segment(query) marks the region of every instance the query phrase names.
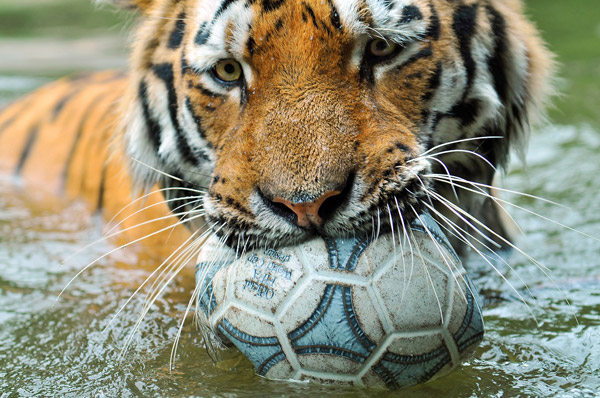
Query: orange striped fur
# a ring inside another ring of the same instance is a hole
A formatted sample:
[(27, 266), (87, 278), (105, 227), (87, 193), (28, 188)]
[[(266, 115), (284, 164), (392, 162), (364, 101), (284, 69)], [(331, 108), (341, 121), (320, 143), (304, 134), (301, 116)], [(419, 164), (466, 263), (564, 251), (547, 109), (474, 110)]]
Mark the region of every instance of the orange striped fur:
[(124, 230), (153, 219), (166, 218), (125, 232), (114, 241), (119, 244), (131, 242), (161, 229), (166, 231), (140, 241), (144, 251), (158, 258), (166, 258), (189, 237), (189, 233), (184, 227), (168, 228), (177, 221), (177, 217), (169, 217), (170, 209), (162, 202), (165, 198), (159, 193), (154, 193), (132, 205), (141, 191), (135, 188), (129, 175), (127, 162), (114, 141), (115, 132), (120, 128), (119, 101), (123, 96), (127, 85), (127, 76), (121, 72), (109, 71), (63, 79), (48, 85), (9, 106), (0, 115), (0, 173), (11, 174), (25, 183), (28, 189), (48, 191), (71, 198), (83, 198), (88, 204), (91, 211), (100, 211), (107, 220), (118, 215), (114, 222), (122, 222), (120, 229)]

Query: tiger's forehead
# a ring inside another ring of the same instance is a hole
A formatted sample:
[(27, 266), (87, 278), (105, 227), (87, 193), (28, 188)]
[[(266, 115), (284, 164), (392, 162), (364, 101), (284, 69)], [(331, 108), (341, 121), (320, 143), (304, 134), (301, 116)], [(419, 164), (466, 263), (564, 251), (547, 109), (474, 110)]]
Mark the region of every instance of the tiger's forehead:
[(257, 43), (257, 39), (253, 35), (258, 24), (270, 30), (265, 35), (275, 35), (285, 22), (304, 20), (308, 26), (316, 31), (326, 31), (333, 39), (337, 33), (359, 40), (366, 37), (381, 37), (401, 44), (423, 36), (427, 30), (430, 8), (424, 0), (238, 0), (198, 0), (195, 5), (194, 17), (191, 26), (194, 30), (189, 56), (193, 65), (198, 69), (209, 68), (221, 59), (233, 57), (241, 60), (247, 57)]

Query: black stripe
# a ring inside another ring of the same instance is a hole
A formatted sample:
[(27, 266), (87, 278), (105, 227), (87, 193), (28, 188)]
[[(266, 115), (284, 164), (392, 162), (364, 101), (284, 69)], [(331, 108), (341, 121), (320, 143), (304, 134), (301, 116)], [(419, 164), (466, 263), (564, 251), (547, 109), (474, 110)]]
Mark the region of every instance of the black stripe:
[(461, 102), (453, 106), (449, 112), (449, 116), (454, 117), (460, 119), (461, 127), (465, 127), (469, 125), (474, 122), (477, 118), (480, 110), (481, 101), (477, 99), (470, 99)]
[(250, 36), (247, 42), (246, 47), (250, 55), (253, 55), (256, 47), (256, 43), (253, 37)]
[(156, 76), (164, 81), (168, 94), (168, 106), (171, 122), (175, 130), (177, 145), (179, 152), (185, 161), (193, 165), (198, 166), (199, 164), (198, 160), (194, 157), (192, 150), (186, 140), (183, 133), (178, 120), (178, 103), (174, 83), (173, 68), (171, 64), (167, 63), (153, 65), (153, 70)]
[(382, 3), (384, 7), (385, 7), (388, 12), (392, 10), (394, 5), (394, 2), (391, 0), (383, 0)]
[(422, 100), (427, 101), (431, 100), (436, 91), (439, 87), (441, 83), (441, 79), (443, 68), (441, 62), (438, 62), (435, 70), (428, 80), (427, 87), (427, 92), (423, 95)]
[(321, 22), (321, 26), (324, 31), (330, 36), (334, 35), (331, 29), (327, 24), (326, 22), (322, 21)]
[(432, 2), (430, 5), (430, 10), (431, 14), (427, 31), (426, 36), (431, 38), (435, 41), (439, 40), (440, 36), (440, 22), (438, 14)]
[(452, 107), (452, 108), (445, 116), (456, 118), (460, 120), (462, 128), (476, 121), (482, 103), (477, 99), (467, 100), (468, 95), (472, 87), (476, 68), (476, 64), (472, 56), (471, 49), (471, 42), (475, 32), (478, 7), (477, 3), (470, 6), (460, 6), (455, 12), (453, 18), (453, 27), (459, 43), (459, 47), (466, 73), (466, 86), (461, 101)]
[[(96, 104), (104, 98), (107, 94), (102, 94), (98, 96), (86, 107), (85, 112), (82, 116), (76, 134), (75, 138), (73, 141), (63, 169), (61, 180), (61, 190), (65, 190), (71, 163), (73, 160), (74, 155), (77, 148), (83, 132), (84, 126), (88, 118), (91, 111), (95, 108)], [(103, 115), (100, 120), (102, 120), (105, 115)], [(113, 108), (109, 107), (108, 109), (110, 110)]]
[(205, 45), (208, 40), (210, 36), (210, 31), (208, 28), (208, 24), (205, 20), (200, 26), (196, 35), (195, 40), (195, 44), (200, 45)]
[(278, 18), (274, 26), (275, 26), (275, 30), (278, 31), (282, 29), (283, 25), (283, 20), (280, 18)]
[(506, 106), (508, 95), (508, 81), (506, 73), (505, 60), (508, 50), (507, 46), (506, 23), (501, 14), (491, 6), (486, 7), (491, 19), (491, 29), (495, 36), (494, 50), (493, 55), (488, 61), (488, 68), (491, 75), (492, 75), (494, 87), (502, 103)]
[(19, 115), (19, 112), (17, 112), (17, 114), (9, 118), (3, 123), (0, 126), (0, 134), (16, 120)]
[(434, 133), (437, 128), (437, 127), (441, 120), (447, 116), (447, 114), (440, 112), (434, 112), (432, 116), (431, 115), (432, 125), (431, 129)]
[[(480, 143), (477, 147), (477, 151), (494, 166), (504, 166), (508, 158), (509, 151), (508, 148), (508, 140), (486, 139), (481, 139)], [(485, 127), (481, 133), (482, 135), (489, 136), (502, 136), (502, 131), (495, 127)], [(493, 172), (491, 173), (486, 173), (488, 178), (484, 183), (491, 184), (494, 174)]]
[(103, 206), (105, 189), (107, 173), (108, 164), (105, 162), (102, 167), (100, 182), (99, 190), (98, 192), (96, 208), (96, 212), (99, 212), (102, 208)]
[(81, 88), (76, 88), (68, 93), (61, 97), (61, 99), (57, 102), (52, 111), (52, 117), (51, 121), (54, 122), (58, 117), (60, 113), (69, 101), (75, 96), (81, 92)]
[(65, 80), (69, 82), (80, 82), (83, 80), (88, 80), (93, 76), (95, 72), (78, 72), (80, 73), (75, 73), (66, 77)]
[(426, 48), (422, 49), (410, 58), (404, 63), (400, 65), (396, 68), (396, 71), (400, 71), (421, 59), (430, 57), (434, 54), (433, 53), (431, 45), (428, 45)]
[(410, 147), (398, 141), (398, 142), (395, 143), (395, 147), (399, 150), (406, 153), (412, 153), (412, 151)]
[(64, 78), (64, 80), (73, 83), (79, 83), (83, 85), (89, 85), (90, 83), (97, 84), (106, 83), (111, 81), (118, 80), (127, 76), (127, 72), (122, 70), (121, 70), (100, 78), (97, 76), (97, 72), (84, 72), (75, 74)]
[[(10, 117), (4, 122), (0, 126), (0, 135), (13, 123), (21, 116), (23, 111), (29, 111), (29, 103), (33, 102), (31, 96), (23, 100), (19, 103), (15, 103), (15, 104), (11, 106), (18, 106), (17, 110), (16, 110), (14, 115)], [(1, 113), (6, 111), (10, 108), (3, 108), (0, 112)]]
[(101, 78), (103, 79), (97, 79), (93, 74), (87, 73), (83, 73), (66, 79), (74, 84), (74, 89), (62, 96), (60, 100), (57, 102), (52, 111), (52, 117), (51, 121), (54, 122), (58, 117), (60, 113), (71, 99), (80, 93), (84, 88), (89, 87), (90, 84), (105, 84), (123, 78), (127, 74), (120, 71), (106, 77)]
[(186, 15), (185, 12), (181, 12), (178, 16), (174, 29), (171, 34), (168, 43), (168, 48), (174, 49), (178, 48), (181, 44), (183, 39), (186, 24), (185, 19)]
[(223, 0), (219, 8), (216, 12), (214, 16), (213, 21), (215, 20), (230, 7), (233, 3), (237, 1), (238, 0)]
[(460, 6), (455, 12), (453, 18), (453, 29), (458, 39), (460, 52), (466, 72), (467, 78), (467, 83), (463, 97), (463, 99), (466, 97), (473, 83), (476, 65), (471, 53), (471, 41), (475, 30), (478, 5), (474, 4), (470, 6)]
[(181, 75), (184, 76), (189, 71), (190, 71), (195, 74), (192, 69), (187, 62), (186, 57), (185, 51), (181, 51), (180, 64)]
[(68, 102), (90, 84), (103, 84), (123, 78), (126, 74), (122, 72), (118, 72), (98, 80), (94, 75), (87, 72), (76, 74), (65, 79), (74, 84), (74, 88), (73, 89), (61, 97), (61, 99), (57, 102), (52, 111), (52, 117), (51, 122), (55, 121)]
[[(510, 108), (512, 112), (509, 118), (509, 123), (512, 128), (507, 128), (507, 138), (510, 138), (509, 134), (515, 130), (520, 129), (524, 129), (527, 124), (528, 124), (527, 115), (524, 111), (524, 106), (517, 104), (513, 102)], [(529, 93), (525, 93), (526, 97)]]
[(220, 98), (224, 97), (224, 95), (219, 93), (216, 93), (199, 84), (192, 86), (196, 89), (200, 90), (200, 92), (204, 95), (208, 96), (212, 98)]
[(240, 87), (240, 106), (244, 107), (248, 102), (248, 91), (247, 86), (246, 84), (242, 84)]
[(316, 18), (314, 11), (310, 5), (305, 2), (303, 2), (303, 4), (306, 10), (311, 18), (313, 25), (318, 29), (320, 29), (319, 25)]
[(161, 143), (161, 128), (160, 126), (151, 113), (149, 108), (148, 99), (147, 87), (146, 83), (143, 81), (141, 81), (138, 90), (138, 96), (139, 96), (143, 112), (143, 115), (146, 127), (146, 130), (152, 143), (154, 151), (157, 156)]
[(26, 143), (24, 148), (21, 154), (18, 162), (15, 168), (14, 175), (18, 177), (21, 173), (25, 164), (38, 137), (39, 129), (39, 125), (34, 125), (29, 131)]
[(268, 12), (276, 10), (282, 6), (285, 2), (285, 0), (263, 0), (262, 3), (263, 12)]
[[(191, 103), (190, 97), (186, 98), (186, 106), (188, 110), (192, 116), (197, 127), (200, 137), (206, 140), (206, 134), (203, 128), (202, 127), (202, 118), (194, 112), (193, 107)], [(211, 145), (209, 142), (208, 144), (209, 148)]]
[(399, 21), (400, 24), (404, 24), (409, 23), (415, 20), (422, 20), (423, 16), (419, 8), (413, 5), (408, 5), (403, 8), (402, 13), (401, 19)]

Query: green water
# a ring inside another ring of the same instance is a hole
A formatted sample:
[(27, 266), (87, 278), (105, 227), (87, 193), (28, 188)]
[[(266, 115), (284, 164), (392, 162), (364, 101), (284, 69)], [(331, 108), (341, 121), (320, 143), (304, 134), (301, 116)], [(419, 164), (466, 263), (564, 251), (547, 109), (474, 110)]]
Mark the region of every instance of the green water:
[[(38, 191), (22, 190), (7, 179), (0, 179), (0, 397), (59, 396), (139, 397), (150, 396), (261, 396), (270, 395), (381, 396), (381, 391), (268, 381), (254, 375), (248, 362), (235, 353), (228, 353), (222, 361), (213, 365), (205, 351), (191, 319), (186, 320), (174, 369), (169, 372), (169, 354), (189, 297), (190, 282), (184, 277), (177, 279), (147, 317), (127, 354), (120, 359), (120, 349), (138, 315), (143, 299), (134, 300), (106, 331), (115, 313), (151, 270), (151, 266), (138, 266), (138, 258), (134, 252), (120, 252), (104, 260), (75, 280), (57, 302), (58, 294), (83, 265), (109, 250), (103, 243), (77, 254), (79, 248), (99, 237), (101, 223), (77, 203), (63, 203)], [(513, 268), (501, 271), (518, 291), (529, 285), (535, 298), (527, 297), (525, 306), (501, 278), (488, 270), (484, 273), (475, 261), (469, 264), (478, 286), (497, 299), (485, 309), (486, 338), (473, 359), (445, 378), (390, 396), (469, 396), (600, 397), (600, 242), (515, 208), (513, 214), (526, 234), (517, 242), (523, 250), (549, 269), (543, 273), (530, 261), (516, 254), (509, 259)], [(517, 163), (503, 181), (504, 186), (565, 204), (568, 208), (514, 195), (505, 197), (514, 203), (590, 235), (600, 237), (600, 31), (600, 13), (595, 0), (528, 0), (529, 15), (536, 21), (562, 64), (560, 88), (564, 94), (551, 114), (552, 124), (533, 132), (526, 170)], [(0, 48), (14, 48), (15, 39), (34, 44), (37, 37), (58, 46), (72, 39), (72, 35), (104, 35), (103, 26), (112, 37), (124, 37), (123, 24), (110, 10), (92, 17), (81, 0), (0, 1)], [(1, 61), (8, 54), (0, 54), (0, 99), (1, 103), (73, 69), (75, 53), (59, 54), (65, 61), (49, 70), (9, 67)], [(61, 15), (58, 19), (45, 18), (53, 13)], [(65, 19), (61, 12), (68, 9), (70, 18)], [(83, 25), (93, 28), (91, 34), (84, 30)]]

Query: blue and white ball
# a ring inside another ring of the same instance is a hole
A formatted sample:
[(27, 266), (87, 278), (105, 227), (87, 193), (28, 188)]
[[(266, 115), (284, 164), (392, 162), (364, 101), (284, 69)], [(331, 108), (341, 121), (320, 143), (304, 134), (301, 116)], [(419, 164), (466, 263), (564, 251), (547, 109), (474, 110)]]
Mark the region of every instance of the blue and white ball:
[(298, 246), (250, 251), (238, 256), (215, 239), (208, 241), (200, 256), (196, 274), (199, 289), (198, 314), (202, 325), (235, 345), (254, 365), (258, 374), (267, 378), (291, 380), (318, 380), (324, 382), (337, 382), (394, 389), (421, 383), (449, 372), (470, 355), (483, 337), (483, 321), (475, 290), (458, 257), (433, 219), (425, 213), (413, 223), (406, 234), (382, 234), (375, 240), (368, 238), (315, 238)]

